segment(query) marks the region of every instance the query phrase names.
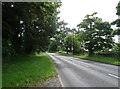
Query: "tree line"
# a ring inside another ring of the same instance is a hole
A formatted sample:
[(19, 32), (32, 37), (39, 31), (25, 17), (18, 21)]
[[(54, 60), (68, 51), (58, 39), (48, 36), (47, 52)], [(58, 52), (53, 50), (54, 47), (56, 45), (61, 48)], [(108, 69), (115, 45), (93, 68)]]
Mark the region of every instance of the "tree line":
[[(120, 35), (120, 19), (118, 19), (112, 22), (103, 21), (102, 18), (100, 18), (96, 16), (97, 12), (92, 13), (94, 14), (86, 15), (83, 20), (83, 21), (79, 23), (76, 27), (76, 30), (75, 28), (71, 29), (67, 27), (67, 23), (63, 21), (59, 21), (58, 24), (58, 29), (56, 33), (53, 37), (55, 39), (51, 39), (51, 42), (49, 46), (49, 50), (50, 52), (54, 52), (59, 51), (59, 52), (64, 51), (67, 53), (80, 54), (88, 53), (89, 56), (91, 56), (95, 54), (96, 53), (104, 55), (108, 55), (108, 56), (112, 55), (119, 56), (120, 54), (120, 43), (115, 43), (113, 39), (114, 36), (116, 35)], [(117, 11), (116, 15), (120, 15), (120, 2), (119, 0), (117, 7), (116, 6)], [(115, 29), (114, 29), (110, 26), (115, 25), (119, 28)]]
[[(61, 5), (61, 3), (57, 2), (38, 2), (40, 3), (34, 2), (3, 2), (2, 5), (2, 53), (3, 57), (9, 56), (13, 56), (19, 54), (30, 54), (36, 52), (40, 53), (40, 51), (44, 52), (48, 50), (48, 51), (53, 52), (60, 51), (64, 51), (68, 53), (79, 54), (83, 54), (87, 52), (88, 52), (89, 55), (94, 55), (94, 53), (99, 52), (110, 52), (108, 51), (118, 54), (120, 54), (120, 45), (119, 43), (115, 43), (112, 38), (116, 35), (120, 35), (120, 19), (118, 19), (112, 22), (103, 21), (102, 18), (96, 17), (96, 12), (90, 15), (86, 15), (82, 22), (78, 23), (79, 24), (75, 27), (77, 28), (70, 29), (65, 21), (60, 21), (58, 15), (61, 12), (58, 10)], [(120, 15), (120, 1), (116, 7), (117, 11), (116, 15)], [(115, 25), (119, 28), (117, 29), (113, 29), (112, 30), (111, 25)]]
[(58, 19), (57, 14), (60, 12), (57, 10), (61, 5), (61, 3), (53, 2), (15, 2), (3, 2), (2, 5), (2, 53), (3, 57), (6, 56), (13, 56), (19, 54), (30, 54), (35, 52), (46, 51), (50, 41), (49, 42), (49, 38), (50, 38), (54, 35), (57, 28), (57, 24), (56, 24)]

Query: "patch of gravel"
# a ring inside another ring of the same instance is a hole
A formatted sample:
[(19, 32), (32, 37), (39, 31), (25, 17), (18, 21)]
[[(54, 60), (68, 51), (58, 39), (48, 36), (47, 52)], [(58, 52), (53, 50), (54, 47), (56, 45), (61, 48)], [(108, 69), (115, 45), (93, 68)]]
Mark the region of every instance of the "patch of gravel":
[(50, 79), (41, 85), (39, 86), (42, 87), (61, 87), (60, 81), (58, 77), (59, 76), (57, 76), (50, 78)]

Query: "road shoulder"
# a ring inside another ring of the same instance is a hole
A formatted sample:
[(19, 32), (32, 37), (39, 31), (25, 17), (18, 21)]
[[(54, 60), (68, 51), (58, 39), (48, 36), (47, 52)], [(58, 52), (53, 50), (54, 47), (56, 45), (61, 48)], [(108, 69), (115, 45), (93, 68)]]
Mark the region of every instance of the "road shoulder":
[(55, 76), (51, 78), (47, 81), (40, 85), (40, 87), (61, 87), (61, 84), (59, 79), (58, 76)]

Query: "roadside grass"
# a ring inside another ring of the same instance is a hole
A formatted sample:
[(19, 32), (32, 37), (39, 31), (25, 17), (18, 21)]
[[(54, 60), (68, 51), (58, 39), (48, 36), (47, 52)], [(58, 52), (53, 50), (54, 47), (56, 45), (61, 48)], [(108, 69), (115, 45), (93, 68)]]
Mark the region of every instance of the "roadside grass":
[[(42, 53), (38, 55), (25, 56), (21, 56), (13, 57), (3, 63), (2, 68), (2, 87), (24, 87), (37, 86), (41, 84), (45, 81), (49, 79), (49, 78), (54, 76), (58, 74), (57, 73), (55, 69), (55, 67), (52, 61), (49, 56), (45, 53)], [(5, 60), (7, 59), (2, 59)]]
[(120, 60), (117, 58), (111, 57), (97, 56), (98, 55), (91, 56), (87, 56), (83, 55), (79, 56), (75, 55), (74, 57), (81, 58), (87, 60), (89, 60), (99, 62), (110, 64), (116, 65), (120, 65)]
[(76, 55), (64, 53), (56, 53), (58, 54), (66, 56), (72, 56), (77, 58), (81, 58), (81, 59), (94, 61), (104, 63), (115, 65), (120, 65), (120, 59), (116, 57), (117, 58), (113, 57), (107, 57), (95, 55), (94, 56), (80, 55)]

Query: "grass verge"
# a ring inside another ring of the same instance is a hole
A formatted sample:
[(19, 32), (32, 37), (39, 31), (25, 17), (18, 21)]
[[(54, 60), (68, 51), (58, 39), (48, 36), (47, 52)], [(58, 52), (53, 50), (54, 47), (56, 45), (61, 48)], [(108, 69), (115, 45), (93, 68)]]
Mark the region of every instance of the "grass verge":
[(95, 55), (90, 57), (91, 56), (79, 55), (75, 55), (63, 53), (58, 53), (58, 54), (66, 56), (73, 56), (74, 57), (83, 59), (88, 60), (99, 62), (110, 64), (115, 65), (120, 65), (120, 59), (119, 58), (109, 57), (99, 56)]
[(74, 57), (81, 58), (87, 60), (95, 61), (98, 62), (110, 64), (115, 65), (120, 65), (120, 60), (118, 58), (110, 57), (99, 56), (95, 56), (89, 57), (91, 56), (87, 56), (81, 55), (83, 56), (76, 56)]
[[(13, 57), (3, 63), (2, 68), (2, 81), (3, 79), (2, 84), (2, 86), (5, 87), (24, 87), (35, 86), (39, 85), (51, 77), (55, 76), (57, 73), (55, 69), (55, 67), (52, 61), (51, 59), (50, 61), (50, 57), (45, 53), (44, 53), (37, 55), (25, 56), (21, 56)], [(2, 59), (5, 60), (7, 59)]]

